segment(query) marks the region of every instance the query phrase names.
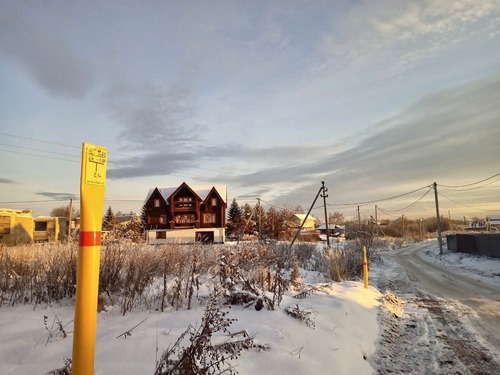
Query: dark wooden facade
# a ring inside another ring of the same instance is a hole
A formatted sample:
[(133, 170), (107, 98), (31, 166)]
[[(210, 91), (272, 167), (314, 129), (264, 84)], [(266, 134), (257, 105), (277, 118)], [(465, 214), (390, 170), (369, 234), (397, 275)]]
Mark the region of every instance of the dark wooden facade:
[(192, 188), (184, 182), (178, 188), (164, 188), (156, 187), (150, 194), (145, 203), (148, 220), (147, 225), (147, 230), (166, 230), (181, 229), (204, 228), (224, 228), (226, 224), (226, 209), (227, 205), (224, 198), (219, 193), (215, 187), (210, 188), (207, 195), (207, 188), (203, 189), (203, 194), (196, 190), (196, 186)]

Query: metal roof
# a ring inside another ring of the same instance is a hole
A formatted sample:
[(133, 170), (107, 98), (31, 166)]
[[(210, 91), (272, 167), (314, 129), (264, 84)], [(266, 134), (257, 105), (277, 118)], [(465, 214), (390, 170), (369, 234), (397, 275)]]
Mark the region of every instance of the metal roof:
[[(204, 201), (212, 189), (214, 188), (223, 200), (227, 204), (227, 187), (224, 185), (193, 185), (185, 184), (193, 191)], [(155, 189), (159, 191), (165, 201), (168, 202), (168, 199), (182, 184), (178, 186), (165, 186), (163, 187), (159, 186), (155, 187), (151, 187), (144, 202), (144, 204), (148, 201)]]

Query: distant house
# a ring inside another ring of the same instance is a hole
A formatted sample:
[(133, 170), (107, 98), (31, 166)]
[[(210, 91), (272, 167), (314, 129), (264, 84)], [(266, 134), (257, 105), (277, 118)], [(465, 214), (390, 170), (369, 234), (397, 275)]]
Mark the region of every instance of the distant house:
[(489, 215), (487, 216), (486, 217), (486, 221), (488, 228), (488, 230), (496, 229), (498, 231), (500, 228), (500, 215)]
[(67, 240), (68, 232), (68, 219), (64, 217), (39, 216), (34, 219), (34, 227), (33, 238), (34, 242), (61, 242)]
[[(328, 224), (329, 232), (328, 231), (329, 237), (342, 237), (345, 233), (345, 226), (341, 225), (332, 224)], [(327, 225), (323, 224), (317, 228), (320, 232), (320, 239), (322, 240), (326, 240), (326, 226)]]
[[(315, 231), (316, 229), (316, 220), (315, 218), (311, 216), (307, 216), (307, 219), (306, 218), (306, 214), (294, 214), (292, 218), (292, 221), (297, 228), (299, 228), (303, 222), (304, 224), (301, 230), (301, 231), (305, 232), (310, 231)], [(305, 219), (307, 220), (305, 222), (304, 221)]]
[(31, 210), (22, 210), (8, 209), (0, 208), (0, 242), (11, 245), (30, 243), (33, 242), (34, 221)]
[(175, 242), (180, 243), (192, 243), (196, 242), (207, 243), (223, 243), (225, 239), (225, 234), (227, 199), (227, 191), (226, 186), (190, 185), (184, 182), (179, 186), (155, 187), (150, 189), (144, 203), (147, 216), (147, 227), (149, 244), (158, 244)]
[(131, 213), (118, 213), (115, 215), (115, 219), (117, 223), (125, 223), (129, 222), (135, 218), (139, 216), (131, 211), (129, 212)]
[(0, 209), (0, 242), (11, 245), (20, 244), (25, 244), (35, 242), (58, 242), (67, 240), (68, 228), (68, 219), (63, 217), (40, 216), (33, 218), (31, 210)]

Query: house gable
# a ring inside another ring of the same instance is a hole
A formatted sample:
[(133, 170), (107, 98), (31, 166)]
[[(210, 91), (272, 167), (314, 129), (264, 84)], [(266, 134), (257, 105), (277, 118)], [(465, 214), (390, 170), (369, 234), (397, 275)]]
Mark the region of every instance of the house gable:
[(167, 212), (167, 202), (164, 198), (161, 192), (158, 188), (154, 188), (150, 190), (146, 199), (145, 204), (147, 215), (147, 222), (148, 228), (162, 229), (166, 229), (168, 220), (166, 210)]
[(220, 195), (216, 188), (212, 187), (206, 195), (202, 203), (201, 208), (202, 213), (201, 217), (202, 227), (209, 227), (215, 225), (218, 227), (225, 227), (225, 214), (227, 206), (224, 199)]

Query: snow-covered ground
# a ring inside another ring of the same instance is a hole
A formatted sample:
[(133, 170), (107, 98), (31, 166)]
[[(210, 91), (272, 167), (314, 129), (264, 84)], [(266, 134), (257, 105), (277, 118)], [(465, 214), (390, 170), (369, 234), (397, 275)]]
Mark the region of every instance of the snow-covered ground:
[[(398, 249), (380, 252), (382, 261), (370, 265), (370, 288), (364, 289), (362, 282), (330, 283), (316, 273), (302, 271), (303, 283), (316, 288), (303, 299), (293, 298), (298, 292), (287, 291), (278, 310), (272, 311), (234, 306), (229, 310), (229, 318), (237, 319), (229, 328), (230, 332), (243, 331), (254, 337), (254, 348), (243, 350), (240, 357), (231, 364), (239, 374), (333, 374), (414, 373), (468, 373), (467, 366), (462, 364), (450, 364), (449, 351), (431, 338), (426, 329), (439, 326), (428, 324), (419, 324), (429, 318), (423, 314), (423, 307), (405, 300), (411, 293), (397, 297), (396, 283), (404, 278), (401, 270), (388, 254)], [(205, 306), (199, 305), (190, 311), (135, 311), (122, 316), (119, 309), (110, 308), (98, 315), (95, 361), (95, 374), (154, 374), (156, 362), (163, 351), (173, 344), (189, 325), (200, 326)], [(70, 301), (66, 304), (50, 306), (30, 306), (0, 307), (0, 374), (42, 374), (64, 366), (64, 359), (72, 357), (74, 305)], [(460, 254), (448, 254), (436, 256), (437, 245), (426, 252), (427, 258), (446, 267), (457, 269), (498, 285), (500, 277), (500, 259), (481, 258)], [(283, 309), (290, 306), (309, 312), (309, 323), (288, 316)], [(213, 339), (219, 342), (229, 340), (227, 335), (218, 332)], [(434, 361), (435, 371), (429, 372), (423, 361)], [(389, 289), (387, 280), (394, 281)], [(498, 358), (487, 361), (494, 364)], [(129, 330), (131, 335), (121, 335)], [(408, 355), (401, 354), (407, 349)]]

